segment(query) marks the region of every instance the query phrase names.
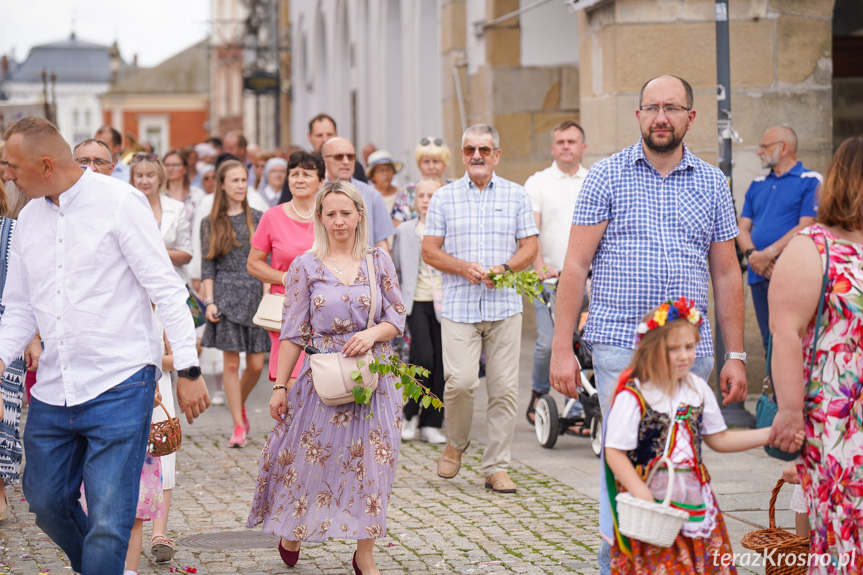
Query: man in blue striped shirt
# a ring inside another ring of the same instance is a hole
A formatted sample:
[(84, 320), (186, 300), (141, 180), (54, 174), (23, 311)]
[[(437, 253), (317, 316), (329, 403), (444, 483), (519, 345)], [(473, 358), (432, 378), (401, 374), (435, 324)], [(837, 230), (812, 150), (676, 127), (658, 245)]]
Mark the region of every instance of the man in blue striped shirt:
[(520, 271), (530, 265), (538, 251), (537, 230), (529, 198), (522, 186), (499, 177), (493, 172), (501, 157), (498, 132), (489, 125), (478, 124), (466, 129), (462, 139), (462, 159), (466, 169), (466, 175), (438, 190), (430, 202), (425, 227), (422, 254), (423, 260), (443, 273), (442, 343), (445, 380), (445, 419), (448, 442), (438, 463), (438, 476), (453, 478), (460, 468), (461, 456), (469, 443), (475, 392), (479, 385), (478, 369), (481, 350), (486, 352), (487, 417), (488, 441), (482, 460), (485, 487), (501, 493), (514, 493), (517, 487), (507, 475), (517, 408), (518, 370), (522, 316), (522, 297), (511, 288), (495, 289), (488, 272)]
[[(603, 413), (608, 414), (619, 374), (628, 366), (636, 345), (636, 328), (644, 314), (662, 302), (683, 297), (693, 300), (704, 318), (692, 372), (706, 380), (713, 369), (712, 333), (707, 317), (708, 284), (711, 278), (725, 347), (730, 352), (719, 378), (725, 403), (743, 400), (746, 395), (745, 354), (743, 350), (743, 289), (734, 243), (738, 230), (729, 188), (722, 172), (691, 154), (682, 141), (695, 119), (692, 87), (684, 80), (674, 76), (660, 76), (649, 81), (641, 89), (639, 109), (635, 111), (642, 137), (638, 143), (592, 166), (576, 202), (566, 259), (558, 288), (555, 333), (552, 349), (551, 385), (566, 395), (576, 397), (577, 367), (571, 343), (589, 267), (593, 266), (589, 315), (584, 337), (592, 353), (597, 388)], [(604, 538), (599, 557), (600, 573), (610, 573), (609, 550), (614, 533), (604, 478), (601, 483), (600, 530)]]

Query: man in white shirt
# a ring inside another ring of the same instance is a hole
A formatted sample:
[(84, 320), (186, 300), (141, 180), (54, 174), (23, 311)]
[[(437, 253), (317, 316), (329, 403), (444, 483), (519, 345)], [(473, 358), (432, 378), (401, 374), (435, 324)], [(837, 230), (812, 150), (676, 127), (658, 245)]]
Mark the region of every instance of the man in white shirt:
[[(22, 488), (39, 527), (68, 554), (72, 569), (87, 575), (121, 574), (137, 504), (140, 478), (150, 428), (156, 383), (162, 360), (160, 341), (151, 303), (156, 305), (173, 351), (173, 365), (179, 376), (177, 385), (179, 404), (190, 423), (210, 404), (196, 356), (194, 326), (186, 302), (188, 294), (173, 269), (145, 196), (129, 185), (76, 165), (69, 147), (54, 126), (45, 119), (30, 117), (16, 122), (5, 133), (6, 144), (2, 160), (3, 178), (14, 182), (31, 201), (21, 212), (13, 239), (2, 303), (5, 308), (0, 326), (0, 372), (18, 355), (38, 330), (46, 347), (41, 357), (23, 441), (27, 456)], [(78, 501), (82, 482), (86, 485), (88, 516), (84, 513)]]
[[(539, 234), (540, 250), (532, 265), (542, 280), (554, 280), (549, 284), (555, 284), (565, 258), (571, 226), (571, 215), (588, 170), (581, 165), (581, 160), (586, 147), (583, 129), (573, 120), (565, 120), (552, 129), (551, 154), (554, 160), (551, 166), (534, 174), (525, 182), (525, 189), (530, 197)], [(535, 348), (532, 381), (532, 392), (527, 411), (528, 422), (534, 424), (534, 408), (540, 396), (549, 392), (550, 387), (549, 374), (554, 327), (550, 311), (545, 304), (535, 301), (537, 336)], [(582, 408), (577, 401), (574, 409), (566, 416), (577, 416)], [(553, 305), (556, 293), (555, 289), (547, 289)], [(572, 431), (589, 434), (589, 430), (579, 428)]]

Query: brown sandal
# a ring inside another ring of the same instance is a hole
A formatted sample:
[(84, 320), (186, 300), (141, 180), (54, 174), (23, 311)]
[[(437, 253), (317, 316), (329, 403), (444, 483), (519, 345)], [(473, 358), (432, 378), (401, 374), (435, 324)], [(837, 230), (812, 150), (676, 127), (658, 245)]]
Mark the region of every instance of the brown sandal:
[(158, 534), (152, 536), (151, 543), (151, 554), (154, 556), (156, 563), (169, 561), (173, 558), (175, 551), (175, 541), (164, 535)]

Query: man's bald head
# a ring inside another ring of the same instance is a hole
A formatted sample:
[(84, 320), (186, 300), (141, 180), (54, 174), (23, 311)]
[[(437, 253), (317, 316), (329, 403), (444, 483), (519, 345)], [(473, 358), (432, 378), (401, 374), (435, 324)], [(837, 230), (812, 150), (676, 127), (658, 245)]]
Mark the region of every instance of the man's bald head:
[(2, 157), (3, 179), (14, 181), (19, 189), (29, 198), (48, 197), (55, 203), (59, 204), (59, 195), (74, 185), (82, 175), (82, 171), (74, 161), (71, 149), (54, 125), (43, 118), (27, 117), (11, 125), (4, 134), (6, 142)]
[(56, 158), (66, 156), (71, 159), (71, 148), (59, 132), (54, 124), (44, 118), (36, 117), (26, 117), (16, 122), (9, 127), (4, 134), (4, 139), (8, 142), (16, 135), (20, 135), (20, 141), (23, 145), (24, 151), (29, 156), (49, 155)]
[(349, 181), (354, 173), (356, 156), (354, 145), (347, 138), (337, 136), (329, 139), (323, 145), (321, 149), (327, 173), (327, 177), (331, 180), (340, 179)]
[(791, 153), (796, 155), (798, 148), (798, 139), (796, 133), (790, 126), (784, 125), (770, 127), (765, 133), (765, 137), (766, 137), (773, 141), (780, 141), (786, 143)]

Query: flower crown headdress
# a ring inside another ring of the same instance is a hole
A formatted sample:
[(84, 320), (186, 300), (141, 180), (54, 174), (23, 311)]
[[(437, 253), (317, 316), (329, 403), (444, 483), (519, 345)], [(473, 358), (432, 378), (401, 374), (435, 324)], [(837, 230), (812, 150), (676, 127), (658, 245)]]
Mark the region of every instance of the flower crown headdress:
[(669, 322), (680, 319), (684, 319), (695, 326), (700, 326), (704, 319), (692, 300), (687, 300), (683, 297), (676, 301), (669, 300), (658, 307), (651, 318), (644, 322), (639, 323), (637, 330), (637, 337), (639, 341), (647, 333), (652, 330), (665, 325)]

